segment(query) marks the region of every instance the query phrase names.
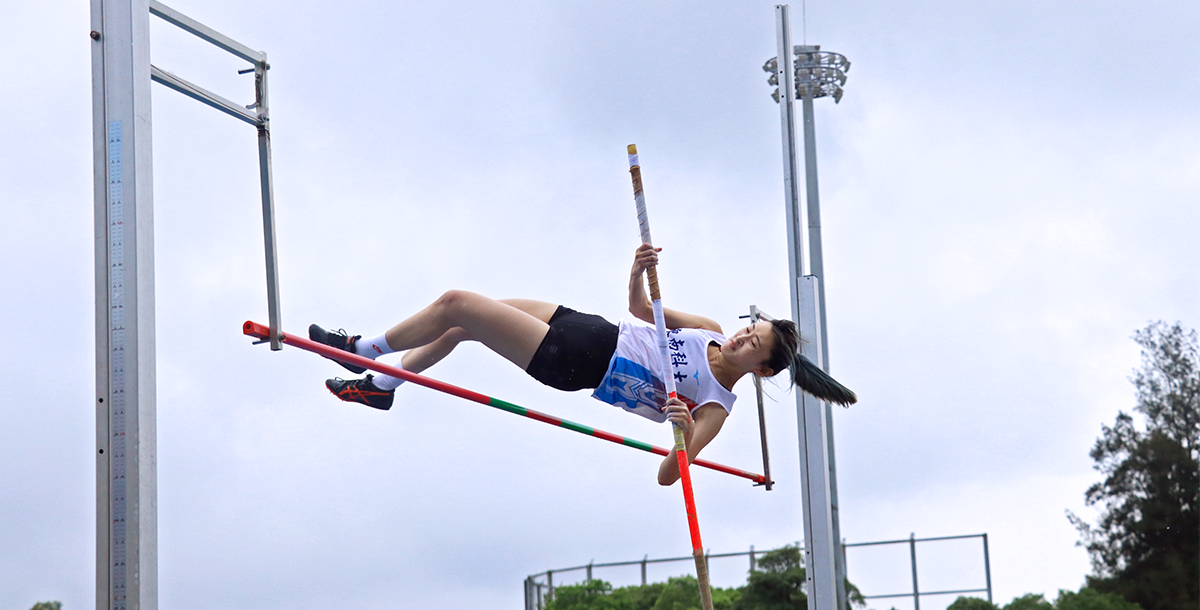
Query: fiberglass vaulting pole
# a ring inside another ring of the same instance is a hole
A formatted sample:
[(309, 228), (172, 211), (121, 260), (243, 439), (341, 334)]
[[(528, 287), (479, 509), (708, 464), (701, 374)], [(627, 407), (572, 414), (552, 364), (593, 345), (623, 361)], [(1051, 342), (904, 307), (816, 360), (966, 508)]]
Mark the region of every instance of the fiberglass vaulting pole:
[[(680, 425), (672, 424), (675, 443), (674, 449), (677, 457), (684, 496), (703, 610), (713, 609), (705, 556), (701, 539), (693, 494), (684, 434)], [(646, 271), (651, 296), (660, 352), (663, 362), (663, 378), (669, 398), (677, 397), (668, 344), (663, 309), (656, 270), (652, 265)], [(628, 157), (642, 242), (646, 244), (652, 244), (636, 145), (630, 144), (628, 148)]]
[[(796, 391), (805, 546), (806, 582), (808, 589), (808, 606), (810, 610), (834, 610), (837, 606), (836, 566), (837, 542), (834, 537), (829, 461), (829, 448), (826, 428), (828, 404), (803, 392)], [(798, 173), (795, 152), (795, 79), (788, 5), (776, 5), (777, 54), (776, 73), (779, 87), (784, 169), (786, 218), (789, 258), (789, 284), (792, 314), (801, 334), (803, 355), (824, 369), (822, 338), (819, 330), (820, 284), (818, 277), (803, 274), (803, 221), (799, 202)]]

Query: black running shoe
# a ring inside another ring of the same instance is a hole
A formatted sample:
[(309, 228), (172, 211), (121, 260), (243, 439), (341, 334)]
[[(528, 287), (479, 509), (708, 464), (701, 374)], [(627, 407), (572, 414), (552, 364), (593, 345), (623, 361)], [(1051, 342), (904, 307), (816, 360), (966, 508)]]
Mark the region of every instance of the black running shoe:
[[(328, 331), (313, 323), (309, 328), (309, 338), (314, 341), (334, 348), (356, 354), (355, 345), (362, 335), (348, 336), (344, 329), (333, 332)], [(365, 372), (366, 368), (335, 360), (343, 367), (356, 374), (361, 374)]]
[(336, 396), (343, 401), (360, 403), (381, 410), (389, 410), (393, 403), (395, 390), (381, 390), (372, 383), (373, 375), (368, 375), (364, 378), (355, 380), (331, 379), (326, 381), (327, 388)]

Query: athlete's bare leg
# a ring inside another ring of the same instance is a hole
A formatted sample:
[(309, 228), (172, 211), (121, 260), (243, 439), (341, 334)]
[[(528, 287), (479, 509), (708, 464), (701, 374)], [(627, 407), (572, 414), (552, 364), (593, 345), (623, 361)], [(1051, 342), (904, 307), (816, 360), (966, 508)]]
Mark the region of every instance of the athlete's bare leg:
[(542, 321), (548, 324), (559, 305), (542, 301), (527, 299), (502, 299), (501, 302), (521, 310)]
[[(401, 366), (406, 370), (416, 373), (420, 373), (440, 361), (452, 352), (460, 342), (476, 340), (462, 327), (455, 327), (448, 330), (437, 339), (430, 343), (420, 347), (408, 350), (402, 357)], [(526, 299), (504, 299), (499, 301), (520, 310), (544, 322), (548, 322), (558, 306), (552, 303)]]
[(454, 290), (446, 293), (431, 305), (386, 332), (385, 337), (393, 351), (411, 350), (417, 352), (405, 355), (401, 365), (410, 370), (424, 370), (444, 357), (462, 340), (476, 340), (525, 370), (549, 328), (547, 323), (556, 306), (543, 302), (520, 299), (501, 301), (470, 292)]

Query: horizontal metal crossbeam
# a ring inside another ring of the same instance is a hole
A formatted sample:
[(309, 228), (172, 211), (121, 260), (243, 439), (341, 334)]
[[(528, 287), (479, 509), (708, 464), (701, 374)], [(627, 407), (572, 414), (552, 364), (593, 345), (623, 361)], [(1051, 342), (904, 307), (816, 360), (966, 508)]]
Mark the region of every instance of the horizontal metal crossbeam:
[[(967, 593), (988, 592), (988, 589), (970, 589), (968, 590), (961, 590), (939, 591), (925, 592), (923, 591), (916, 594), (922, 597), (929, 596)], [(862, 596), (865, 599), (896, 598), (903, 597), (914, 597), (914, 592), (883, 595)]]
[(257, 127), (262, 122), (258, 115), (240, 105), (190, 82), (151, 65), (151, 76), (152, 80), (214, 108)]
[(265, 61), (265, 53), (250, 48), (202, 24), (155, 0), (150, 0), (150, 13), (199, 37), (224, 50), (253, 63)]

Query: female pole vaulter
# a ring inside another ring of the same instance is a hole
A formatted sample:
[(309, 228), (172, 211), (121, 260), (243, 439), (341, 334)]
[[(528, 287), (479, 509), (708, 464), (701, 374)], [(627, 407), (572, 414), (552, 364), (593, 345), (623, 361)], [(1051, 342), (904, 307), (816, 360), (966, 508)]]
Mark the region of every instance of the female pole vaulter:
[[(737, 397), (730, 390), (747, 372), (769, 377), (790, 368), (792, 384), (818, 398), (843, 405), (856, 403), (856, 395), (798, 353), (799, 335), (791, 320), (761, 321), (741, 329), (726, 339), (715, 320), (665, 308), (672, 372), (663, 372), (651, 306), (643, 280), (646, 269), (657, 264), (660, 249), (644, 243), (636, 250), (629, 285), (629, 312), (651, 326), (625, 321), (615, 325), (601, 317), (541, 301), (518, 299), (497, 300), (466, 291), (451, 290), (424, 309), (373, 339), (309, 326), (311, 340), (372, 359), (404, 350), (399, 367), (418, 374), (445, 358), (461, 341), (478, 341), (546, 385), (566, 392), (592, 388), (594, 398), (658, 422), (670, 420), (683, 428), (689, 464), (719, 432)], [(386, 410), (393, 405), (395, 390), (404, 380), (393, 376), (369, 374), (357, 380), (329, 379), (325, 386), (340, 399)], [(659, 466), (658, 483), (671, 486), (679, 477), (679, 465), (671, 455)], [(667, 400), (663, 375), (674, 375), (679, 398)], [(366, 369), (338, 362), (357, 375)]]

